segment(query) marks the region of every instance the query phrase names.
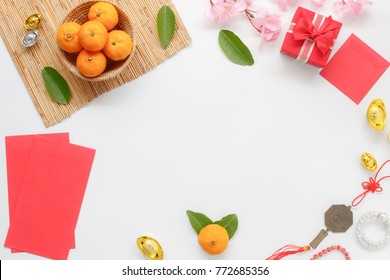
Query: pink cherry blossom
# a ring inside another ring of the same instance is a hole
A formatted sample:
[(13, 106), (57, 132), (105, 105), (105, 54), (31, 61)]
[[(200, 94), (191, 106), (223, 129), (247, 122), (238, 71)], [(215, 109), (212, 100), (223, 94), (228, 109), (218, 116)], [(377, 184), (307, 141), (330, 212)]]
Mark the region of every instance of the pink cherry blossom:
[[(251, 24), (261, 35), (261, 37), (268, 41), (275, 40), (279, 35), (281, 31), (281, 24), (280, 15), (268, 12), (268, 10), (261, 8), (256, 12), (250, 9), (250, 7), (254, 0), (209, 0), (211, 8), (206, 12), (206, 17), (212, 20), (222, 20), (226, 19), (232, 15), (239, 14), (244, 14), (247, 18)], [(288, 4), (294, 4), (299, 0), (283, 0), (283, 3)]]
[(348, 12), (349, 8), (346, 4), (342, 2), (344, 1), (338, 1), (333, 3), (333, 9), (336, 14), (337, 15), (341, 17), (342, 16), (347, 12)]
[(216, 2), (212, 0), (209, 0), (211, 5), (210, 9), (206, 12), (206, 17), (211, 20), (223, 20), (227, 18), (231, 15), (241, 13), (243, 12), (252, 4), (253, 0), (217, 0)]
[(272, 13), (272, 14), (268, 12), (268, 10), (264, 8), (260, 8), (256, 13), (257, 14), (253, 18), (249, 17), (252, 25), (256, 29), (261, 33), (261, 37), (268, 41), (275, 40), (279, 35), (281, 31), (281, 24), (280, 15)]
[(247, 8), (248, 9), (251, 4), (252, 4), (253, 0), (237, 0), (234, 4), (233, 8), (236, 13), (244, 12)]
[(320, 7), (321, 7), (325, 4), (326, 0), (313, 0), (311, 1), (315, 6)]
[(333, 5), (333, 9), (338, 16), (342, 16), (346, 13), (351, 12), (355, 15), (359, 15), (362, 13), (363, 9), (363, 5), (370, 4), (372, 4), (372, 1), (368, 0), (342, 0), (340, 1), (336, 1)]
[(280, 10), (285, 11), (286, 11), (288, 6), (293, 6), (299, 1), (297, 0), (274, 0), (274, 2), (276, 2)]
[(226, 3), (225, 0), (218, 0), (215, 2), (214, 2), (210, 0), (211, 7), (206, 13), (206, 17), (211, 20), (221, 20), (225, 19), (229, 16), (233, 9), (231, 3)]
[(366, 4), (372, 4), (372, 2), (368, 0), (350, 0), (348, 3), (353, 14), (358, 15), (362, 13), (363, 8), (362, 6)]

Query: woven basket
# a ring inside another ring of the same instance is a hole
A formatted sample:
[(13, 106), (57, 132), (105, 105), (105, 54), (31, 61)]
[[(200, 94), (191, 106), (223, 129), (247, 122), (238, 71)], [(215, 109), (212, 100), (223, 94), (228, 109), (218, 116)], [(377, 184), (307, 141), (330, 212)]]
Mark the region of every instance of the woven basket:
[[(118, 7), (112, 3), (116, 9), (118, 13), (119, 19), (118, 23), (114, 29), (115, 30), (123, 30), (129, 34), (133, 42), (133, 47), (131, 52), (129, 56), (124, 60), (118, 61), (114, 61), (107, 58), (107, 64), (106, 68), (104, 72), (98, 76), (93, 78), (89, 78), (82, 75), (79, 71), (76, 66), (76, 62), (78, 54), (79, 53), (71, 54), (61, 50), (61, 58), (65, 66), (76, 76), (84, 80), (91, 81), (102, 81), (110, 79), (116, 77), (120, 72), (126, 68), (134, 55), (136, 48), (136, 41), (134, 29), (132, 23), (127, 15)], [(80, 25), (88, 21), (88, 13), (91, 6), (96, 3), (102, 1), (91, 1), (82, 4), (73, 9), (65, 18), (62, 22), (63, 23), (72, 21), (80, 24)]]

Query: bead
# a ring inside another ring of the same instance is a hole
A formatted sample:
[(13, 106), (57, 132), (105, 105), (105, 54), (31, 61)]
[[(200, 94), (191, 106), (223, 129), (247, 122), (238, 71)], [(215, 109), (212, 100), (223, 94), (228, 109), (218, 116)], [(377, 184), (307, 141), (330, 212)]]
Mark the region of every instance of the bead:
[(375, 100), (371, 102), (367, 111), (367, 118), (370, 125), (373, 129), (377, 131), (381, 131), (385, 127), (386, 119), (386, 109), (384, 104), (382, 100), (380, 99), (375, 99)]
[(387, 214), (385, 213), (379, 213), (378, 218), (380, 222), (387, 222), (389, 219)]
[[(374, 250), (378, 249), (384, 246), (386, 243), (390, 238), (390, 228), (388, 225), (389, 222), (389, 218), (387, 214), (382, 212), (377, 212), (373, 211), (365, 214), (361, 217), (357, 224), (356, 228), (356, 232), (358, 239), (362, 245), (366, 248)], [(386, 232), (385, 233), (385, 238), (378, 241), (371, 240), (370, 238), (365, 235), (362, 231), (363, 225), (367, 220), (378, 221), (376, 222), (384, 223)]]
[(341, 252), (346, 260), (350, 260), (351, 259), (349, 253), (346, 251), (347, 250), (339, 245), (333, 245), (331, 246), (330, 246), (325, 249), (324, 249), (316, 254), (314, 254), (312, 258), (309, 259), (312, 260), (316, 260), (330, 252), (336, 250), (336, 249)]
[(367, 170), (371, 171), (375, 171), (377, 168), (377, 162), (375, 158), (372, 154), (366, 152), (361, 155), (361, 162), (364, 168), (365, 167)]

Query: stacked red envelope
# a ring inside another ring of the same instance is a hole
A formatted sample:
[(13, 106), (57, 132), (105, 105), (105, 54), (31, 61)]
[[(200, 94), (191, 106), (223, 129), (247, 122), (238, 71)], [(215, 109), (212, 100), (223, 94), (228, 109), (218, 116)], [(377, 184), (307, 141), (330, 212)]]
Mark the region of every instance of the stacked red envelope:
[(333, 46), (342, 26), (340, 22), (333, 20), (331, 16), (327, 17), (301, 7), (298, 7), (294, 15), (289, 29), (286, 35), (281, 48), (281, 52), (297, 59), (318, 67), (324, 67), (326, 64), (332, 51)]
[(10, 225), (4, 246), (10, 248), (14, 252), (27, 252), (53, 259), (67, 259), (70, 249), (75, 247), (74, 233), (95, 154), (95, 150), (69, 143), (69, 133), (64, 133), (52, 134), (13, 136), (5, 137), (6, 147), (9, 211)]

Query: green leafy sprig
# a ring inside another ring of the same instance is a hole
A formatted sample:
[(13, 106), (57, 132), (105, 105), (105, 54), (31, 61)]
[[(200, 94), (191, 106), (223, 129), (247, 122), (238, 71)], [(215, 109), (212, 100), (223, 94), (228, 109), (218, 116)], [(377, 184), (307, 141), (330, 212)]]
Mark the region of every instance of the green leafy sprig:
[(224, 227), (227, 231), (230, 239), (233, 237), (238, 227), (238, 219), (236, 214), (231, 214), (224, 217), (220, 220), (214, 222), (204, 214), (202, 213), (194, 212), (190, 210), (187, 210), (186, 212), (188, 216), (190, 222), (193, 228), (197, 233), (198, 234), (200, 233), (201, 229), (210, 224), (218, 224)]
[(157, 21), (158, 35), (161, 43), (164, 48), (165, 49), (166, 49), (171, 41), (174, 34), (175, 28), (175, 16), (173, 12), (168, 6), (164, 5), (159, 11), (157, 17)]
[(254, 60), (252, 55), (250, 51), (247, 46), (243, 43), (239, 37), (231, 31), (227, 30), (221, 30), (218, 37), (218, 41), (220, 46), (222, 50), (229, 60), (236, 64), (244, 66), (250, 66), (254, 64)]
[(70, 89), (68, 84), (64, 78), (59, 74), (57, 70), (51, 67), (46, 67), (42, 70), (42, 74), (45, 85), (48, 92), (51, 98), (56, 102), (60, 104), (68, 104), (70, 99)]

